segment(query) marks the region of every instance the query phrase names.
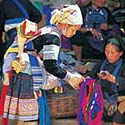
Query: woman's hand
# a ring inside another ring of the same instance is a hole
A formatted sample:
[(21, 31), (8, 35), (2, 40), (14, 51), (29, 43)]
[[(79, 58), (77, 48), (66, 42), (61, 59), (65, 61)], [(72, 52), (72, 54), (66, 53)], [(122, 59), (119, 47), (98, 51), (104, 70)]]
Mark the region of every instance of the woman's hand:
[(14, 60), (12, 63), (12, 67), (14, 71), (16, 71), (17, 74), (22, 71), (25, 65), (23, 61), (21, 60)]
[(68, 72), (67, 78), (63, 79), (65, 80), (75, 89), (79, 89), (79, 86), (82, 81), (85, 81), (85, 78), (81, 75), (78, 73), (72, 73)]
[(95, 39), (100, 40), (102, 40), (103, 37), (101, 32), (96, 30), (97, 29), (90, 28), (90, 30), (89, 30)]
[(115, 83), (116, 82), (115, 77), (116, 76), (114, 76), (110, 73), (107, 71), (101, 71), (97, 74), (100, 79), (107, 80), (113, 83)]

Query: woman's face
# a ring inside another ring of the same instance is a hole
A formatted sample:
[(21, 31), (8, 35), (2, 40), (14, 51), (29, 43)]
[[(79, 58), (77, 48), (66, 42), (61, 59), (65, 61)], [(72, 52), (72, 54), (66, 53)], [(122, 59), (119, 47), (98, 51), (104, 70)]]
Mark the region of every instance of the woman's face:
[(107, 0), (92, 0), (92, 4), (96, 6), (97, 7), (103, 7), (105, 5), (106, 1)]
[(74, 34), (75, 36), (76, 31), (80, 29), (81, 25), (74, 25), (76, 26), (72, 25), (68, 25), (65, 30), (65, 33), (62, 32), (64, 36), (66, 36), (68, 38), (73, 36)]
[(105, 50), (105, 54), (107, 59), (110, 63), (114, 63), (122, 56), (123, 52), (118, 50), (118, 47), (114, 45), (109, 43), (108, 45), (107, 43)]

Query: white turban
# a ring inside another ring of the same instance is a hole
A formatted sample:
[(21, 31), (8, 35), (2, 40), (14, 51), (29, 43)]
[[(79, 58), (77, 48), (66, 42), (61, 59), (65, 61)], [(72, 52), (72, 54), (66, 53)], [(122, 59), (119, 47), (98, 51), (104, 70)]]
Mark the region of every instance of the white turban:
[(76, 4), (74, 5), (67, 5), (60, 9), (57, 9), (53, 10), (51, 14), (52, 14), (50, 22), (51, 24), (55, 24), (58, 25), (56, 24), (61, 23), (73, 25), (82, 25), (83, 23), (83, 21), (81, 11), (78, 5)]

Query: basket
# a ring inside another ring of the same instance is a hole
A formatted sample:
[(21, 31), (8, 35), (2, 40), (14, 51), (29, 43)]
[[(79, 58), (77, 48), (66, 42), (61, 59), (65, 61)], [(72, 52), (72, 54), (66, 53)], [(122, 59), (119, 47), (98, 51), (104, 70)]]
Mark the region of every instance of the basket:
[(53, 93), (53, 91), (52, 90), (47, 92), (49, 106), (51, 118), (63, 118), (72, 117), (76, 117), (78, 108), (79, 91), (77, 90), (72, 89), (68, 84), (62, 86), (64, 87), (64, 92), (61, 94), (57, 94)]

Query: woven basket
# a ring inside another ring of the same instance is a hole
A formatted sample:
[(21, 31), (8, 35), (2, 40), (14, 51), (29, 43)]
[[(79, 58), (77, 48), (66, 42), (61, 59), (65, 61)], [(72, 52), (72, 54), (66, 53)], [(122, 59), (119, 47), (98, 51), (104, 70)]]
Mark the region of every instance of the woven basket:
[(64, 92), (61, 94), (54, 94), (52, 90), (50, 91), (48, 91), (48, 100), (50, 112), (51, 118), (62, 118), (71, 117), (75, 117), (77, 115), (78, 105), (78, 101), (79, 103), (78, 99), (79, 91), (73, 89), (67, 84), (63, 86), (64, 88)]

